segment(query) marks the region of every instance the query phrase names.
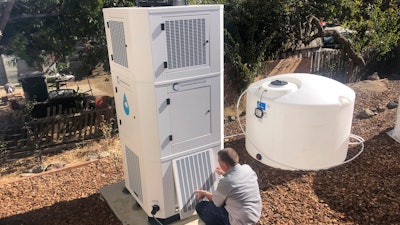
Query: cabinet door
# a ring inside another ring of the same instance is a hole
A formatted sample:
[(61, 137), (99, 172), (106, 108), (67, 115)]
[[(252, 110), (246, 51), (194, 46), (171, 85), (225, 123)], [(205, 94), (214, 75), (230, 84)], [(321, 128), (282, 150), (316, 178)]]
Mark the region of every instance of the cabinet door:
[(207, 144), (211, 142), (211, 113), (212, 115), (211, 106), (211, 86), (205, 86), (170, 93), (169, 97), (171, 102), (169, 107), (170, 125), (172, 136), (172, 153), (175, 153)]

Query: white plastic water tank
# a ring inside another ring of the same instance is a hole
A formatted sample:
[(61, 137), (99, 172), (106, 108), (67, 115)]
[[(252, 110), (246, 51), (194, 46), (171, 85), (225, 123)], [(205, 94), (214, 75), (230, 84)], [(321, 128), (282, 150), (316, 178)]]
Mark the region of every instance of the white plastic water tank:
[(266, 165), (287, 170), (314, 170), (323, 169), (338, 165), (346, 159), (353, 115), (355, 96), (354, 91), (345, 85), (332, 79), (317, 75), (298, 73), (274, 76), (261, 80), (250, 85), (247, 91), (246, 148), (250, 155)]

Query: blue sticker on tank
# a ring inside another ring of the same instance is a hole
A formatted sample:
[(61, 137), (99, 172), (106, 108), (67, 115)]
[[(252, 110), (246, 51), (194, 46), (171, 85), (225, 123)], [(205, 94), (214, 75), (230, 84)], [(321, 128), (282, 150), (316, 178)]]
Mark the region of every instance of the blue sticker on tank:
[(263, 102), (258, 101), (257, 104), (257, 108), (260, 108), (265, 111), (266, 107), (266, 104)]
[(124, 93), (123, 100), (123, 107), (126, 115), (129, 115), (130, 111), (129, 105), (127, 99), (126, 95)]

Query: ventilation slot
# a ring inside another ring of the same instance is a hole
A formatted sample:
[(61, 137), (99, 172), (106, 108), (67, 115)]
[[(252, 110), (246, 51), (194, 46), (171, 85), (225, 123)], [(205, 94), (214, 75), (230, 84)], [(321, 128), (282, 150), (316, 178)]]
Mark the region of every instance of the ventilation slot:
[(196, 200), (196, 195), (194, 194), (194, 190), (202, 189), (210, 191), (215, 181), (215, 177), (211, 162), (210, 150), (209, 150), (193, 154), (182, 158), (173, 160), (174, 173), (175, 183), (177, 187), (177, 193), (181, 214), (181, 218), (186, 218), (187, 216), (191, 216), (195, 208)]
[(140, 168), (139, 159), (137, 155), (132, 152), (134, 151), (130, 150), (126, 145), (125, 148), (128, 170), (129, 185), (130, 189), (134, 191), (135, 192), (130, 194), (135, 195), (141, 200), (139, 201), (143, 201), (142, 192), (141, 180), (140, 175), (141, 177)]
[(125, 37), (124, 30), (124, 26), (123, 22), (115, 21), (109, 21), (110, 32), (112, 45), (113, 56), (113, 61), (118, 64), (127, 68), (128, 66), (127, 55)]
[(167, 49), (168, 65), (168, 69), (175, 69), (185, 67), (189, 67), (207, 64), (206, 49), (208, 42), (206, 38), (206, 21), (204, 17), (200, 19), (193, 19), (181, 20), (165, 21), (166, 41)]

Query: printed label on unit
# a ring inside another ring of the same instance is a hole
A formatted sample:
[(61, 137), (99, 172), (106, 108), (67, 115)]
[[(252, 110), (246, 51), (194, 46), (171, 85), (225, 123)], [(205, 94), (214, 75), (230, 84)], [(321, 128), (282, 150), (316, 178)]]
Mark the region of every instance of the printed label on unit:
[(257, 108), (261, 108), (264, 112), (266, 109), (266, 104), (263, 102), (258, 101), (257, 104)]

